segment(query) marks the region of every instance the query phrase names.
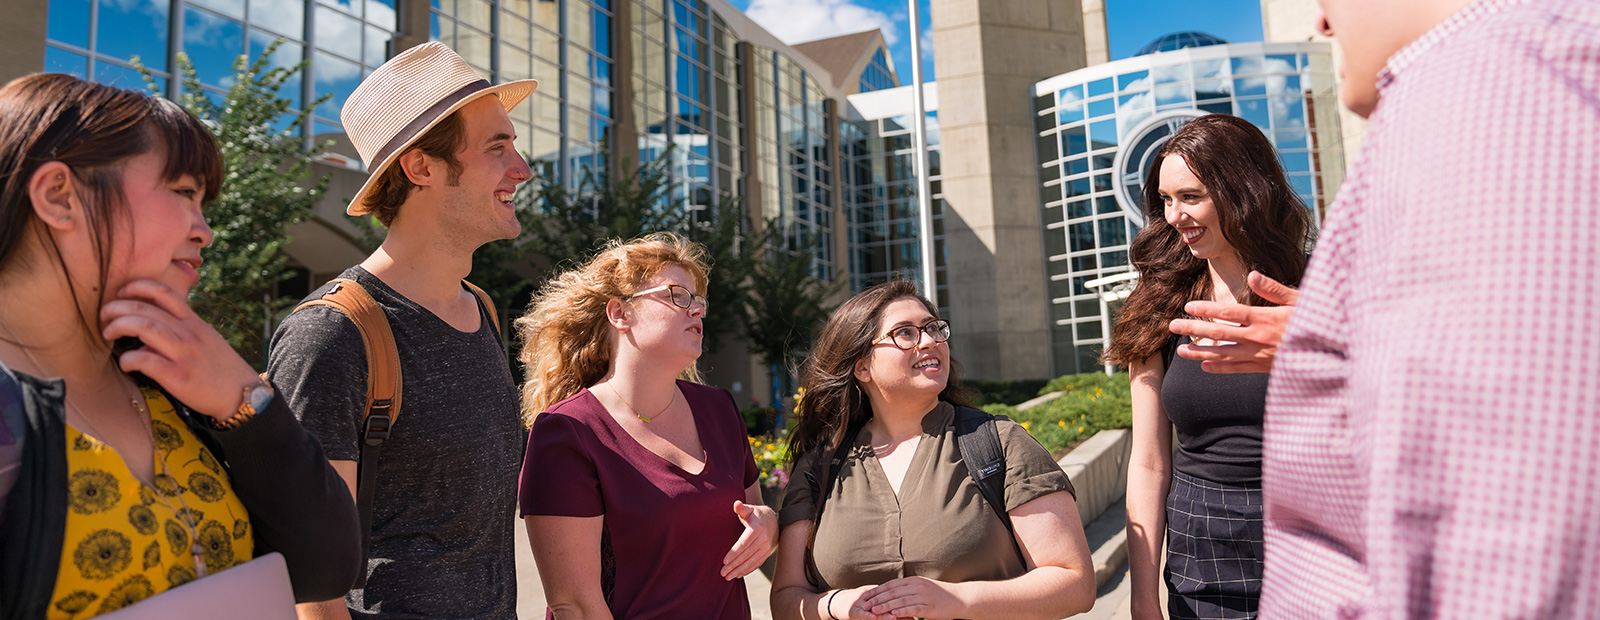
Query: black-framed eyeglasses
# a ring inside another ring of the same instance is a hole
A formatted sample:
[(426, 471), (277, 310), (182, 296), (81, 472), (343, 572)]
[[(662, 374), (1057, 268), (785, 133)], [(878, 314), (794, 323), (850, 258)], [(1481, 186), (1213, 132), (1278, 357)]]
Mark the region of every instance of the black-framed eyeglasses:
[(705, 296), (694, 293), (686, 287), (676, 284), (667, 284), (634, 293), (622, 298), (626, 300), (665, 290), (669, 292), (669, 297), (674, 306), (684, 309), (691, 309), (696, 301), (704, 308), (709, 307)]
[(891, 330), (883, 336), (873, 341), (874, 345), (889, 339), (897, 348), (904, 350), (913, 350), (921, 343), (921, 334), (927, 334), (934, 344), (947, 342), (950, 336), (950, 325), (948, 321), (941, 319), (936, 319), (919, 327), (907, 325), (901, 326)]

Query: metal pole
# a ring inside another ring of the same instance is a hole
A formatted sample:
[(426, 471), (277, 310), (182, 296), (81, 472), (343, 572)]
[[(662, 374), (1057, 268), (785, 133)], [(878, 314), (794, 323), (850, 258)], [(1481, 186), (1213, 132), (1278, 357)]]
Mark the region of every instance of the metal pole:
[(922, 273), (925, 296), (937, 306), (938, 302), (935, 266), (933, 223), (932, 219), (927, 151), (928, 146), (925, 125), (925, 111), (921, 65), (919, 0), (908, 0), (911, 31), (912, 90), (913, 95), (914, 117), (912, 124), (917, 201), (919, 209)]

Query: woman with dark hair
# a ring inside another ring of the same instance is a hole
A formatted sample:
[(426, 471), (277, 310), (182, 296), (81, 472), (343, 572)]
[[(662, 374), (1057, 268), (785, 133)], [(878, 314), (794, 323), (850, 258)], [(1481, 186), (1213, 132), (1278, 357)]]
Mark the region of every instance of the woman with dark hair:
[[(1170, 321), (1183, 317), (1185, 303), (1199, 299), (1268, 306), (1246, 283), (1252, 270), (1290, 285), (1297, 284), (1306, 266), (1311, 224), (1308, 212), (1288, 185), (1271, 144), (1257, 128), (1236, 116), (1213, 114), (1190, 121), (1161, 148), (1142, 194), (1147, 223), (1131, 244), (1131, 257), (1141, 281), (1122, 307), (1104, 360), (1130, 367), (1133, 404), (1133, 448), (1127, 491), (1132, 608), (1135, 618), (1161, 619), (1158, 569), (1164, 540), (1168, 548), (1165, 578), (1170, 618), (1254, 618), (1260, 590), (1263, 553), (1261, 493), (1261, 441), (1267, 378), (1265, 374), (1208, 374), (1198, 362), (1173, 355), (1178, 346), (1191, 342), (1168, 331)], [(1174, 427), (1179, 447), (1171, 450)]]
[(340, 598), (354, 580), (360, 563), (356, 513), (345, 485), (275, 393), (185, 301), (212, 235), (201, 208), (216, 197), (224, 175), (218, 146), (201, 122), (170, 101), (56, 74), (20, 77), (0, 90), (0, 291), (0, 496), (0, 617), (81, 618), (100, 615), (274, 550), (284, 554), (297, 600)]
[[(775, 619), (1001, 618), (1061, 618), (1089, 610), (1096, 584), (1070, 481), (1042, 446), (1015, 422), (967, 409), (948, 344), (950, 327), (911, 283), (897, 279), (865, 290), (841, 306), (824, 327), (802, 372), (805, 392), (790, 441), (791, 470), (801, 474), (790, 481), (780, 514), (779, 552), (771, 599)], [(1003, 491), (993, 491), (1005, 506), (992, 506), (970, 472), (957, 438), (957, 420), (991, 420), (1003, 458)]]

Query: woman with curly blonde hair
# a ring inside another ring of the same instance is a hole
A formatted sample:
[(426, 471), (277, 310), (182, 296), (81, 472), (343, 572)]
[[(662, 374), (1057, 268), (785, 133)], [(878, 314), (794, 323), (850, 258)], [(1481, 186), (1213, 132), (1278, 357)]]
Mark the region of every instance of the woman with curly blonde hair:
[(761, 503), (756, 470), (738, 410), (729, 392), (696, 383), (695, 362), (701, 354), (707, 277), (702, 248), (674, 234), (658, 233), (627, 243), (615, 242), (588, 263), (557, 276), (540, 291), (516, 325), (524, 344), (520, 358), (529, 370), (523, 389), (524, 417), (532, 424), (518, 495), (550, 609), (554, 618), (625, 618), (638, 616), (749, 619), (751, 614), (742, 579), (774, 552), (777, 540), (777, 514)]

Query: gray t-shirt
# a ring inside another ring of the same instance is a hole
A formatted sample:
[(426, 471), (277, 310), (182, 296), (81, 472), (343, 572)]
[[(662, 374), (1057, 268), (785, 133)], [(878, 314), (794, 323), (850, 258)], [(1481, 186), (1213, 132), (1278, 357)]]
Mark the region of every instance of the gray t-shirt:
[[(374, 499), (372, 543), (365, 589), (352, 590), (345, 599), (356, 618), (515, 618), (516, 596), (514, 533), (517, 481), (527, 436), (520, 423), (517, 389), (490, 317), (481, 307), (482, 324), (475, 333), (462, 333), (357, 265), (340, 275), (362, 285), (385, 311), (395, 337), (403, 378), (400, 413), (379, 457)], [(342, 314), (328, 307), (311, 307), (295, 312), (277, 328), (271, 346), (268, 375), (306, 429), (318, 438), (330, 460), (359, 460), (360, 427), (365, 410), (367, 368), (365, 351), (357, 328)], [(307, 299), (316, 299), (331, 287), (325, 284)]]

